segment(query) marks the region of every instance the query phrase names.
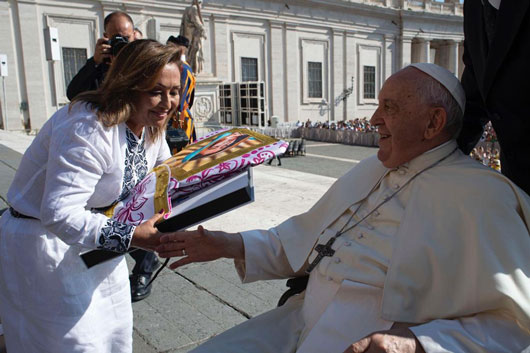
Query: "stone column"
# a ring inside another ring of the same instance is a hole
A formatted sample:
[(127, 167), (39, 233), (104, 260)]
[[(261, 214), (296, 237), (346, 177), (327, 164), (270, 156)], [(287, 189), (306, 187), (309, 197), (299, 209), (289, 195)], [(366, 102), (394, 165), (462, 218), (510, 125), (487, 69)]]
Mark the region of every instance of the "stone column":
[(285, 61), (284, 52), (285, 48), (284, 35), (284, 27), (283, 23), (270, 21), (270, 51), (271, 55), (270, 64), (270, 71), (269, 83), (271, 91), (270, 97), (272, 101), (271, 108), (272, 110), (270, 115), (278, 115), (283, 122), (287, 115), (286, 106), (285, 83), (284, 79), (285, 75), (284, 66)]
[(404, 36), (402, 36), (400, 41), (401, 53), (400, 68), (402, 68), (410, 64), (411, 63), (412, 41), (412, 37)]
[[(15, 130), (22, 130), (25, 128), (24, 123), (27, 117), (27, 112), (20, 109), (20, 103), (27, 100), (25, 95), (26, 89), (23, 66), (21, 55), (22, 43), (18, 30), (19, 26), (17, 11), (15, 6), (11, 6), (9, 2), (0, 2), (0, 18), (5, 19), (4, 21), (0, 21), (0, 53), (7, 55), (8, 73), (7, 77), (0, 78), (0, 115), (3, 123), (5, 123), (4, 129)], [(6, 101), (4, 101), (4, 94), (1, 80), (5, 80), (5, 93)], [(7, 110), (7, 117), (3, 116)]]
[[(32, 129), (40, 129), (50, 115), (56, 111), (51, 105), (52, 99), (52, 93), (50, 89), (51, 76), (50, 63), (46, 61), (44, 50), (44, 46), (41, 42), (43, 37), (42, 14), (39, 13), (36, 3), (17, 2), (20, 24), (20, 38), (24, 38), (21, 43), (22, 49), (22, 53), (28, 53), (28, 55), (23, 55), (23, 71), (27, 80), (27, 95), (30, 123)], [(9, 70), (15, 74), (14, 70)]]
[(300, 60), (300, 46), (297, 35), (297, 26), (293, 24), (286, 24), (285, 45), (285, 73), (284, 77), (285, 83), (286, 110), (287, 114), (284, 118), (284, 122), (292, 121), (296, 122), (299, 118), (300, 90), (299, 64)]
[(213, 47), (211, 53), (215, 55), (215, 60), (211, 60), (214, 64), (212, 71), (213, 75), (219, 79), (226, 82), (231, 81), (232, 73), (232, 66), (229, 53), (230, 49), (230, 43), (228, 33), (227, 18), (226, 16), (214, 15), (213, 18), (214, 34)]
[(331, 77), (330, 92), (330, 104), (332, 109), (330, 113), (333, 121), (341, 121), (345, 118), (344, 101), (341, 101), (338, 106), (335, 106), (335, 100), (343, 91), (346, 87), (347, 82), (347, 78), (345, 74), (344, 61), (344, 31), (339, 31), (331, 29), (332, 39), (332, 48), (331, 55), (332, 55), (330, 71), (332, 73)]
[(460, 62), (459, 53), (459, 44), (458, 42), (453, 40), (454, 41), (449, 41), (447, 45), (448, 53), (448, 61), (449, 65), (448, 69), (456, 75), (458, 76), (459, 72), (459, 60)]
[(357, 73), (358, 58), (357, 57), (356, 42), (354, 37), (355, 33), (353, 32), (346, 32), (346, 39), (345, 52), (344, 54), (345, 58), (346, 86), (349, 88), (351, 85), (351, 79), (354, 78), (354, 85), (353, 92), (348, 99), (344, 101), (346, 118), (348, 120), (353, 119), (356, 115), (356, 104), (358, 97), (358, 91), (359, 87)]
[(426, 12), (430, 12), (432, 5), (432, 0), (423, 0), (424, 2), (424, 8)]
[(430, 40), (425, 38), (421, 38), (418, 43), (418, 44), (420, 48), (420, 53), (419, 62), (423, 62), (427, 63), (431, 62), (430, 47)]
[(458, 43), (458, 77), (461, 78), (464, 70), (464, 66), (465, 66), (463, 61), (464, 45), (463, 41), (462, 41)]
[(394, 71), (394, 53), (391, 48), (393, 43), (394, 43), (395, 37), (393, 34), (384, 34), (383, 37), (383, 53), (382, 51), (383, 59), (383, 64), (382, 73), (383, 81), (387, 79)]

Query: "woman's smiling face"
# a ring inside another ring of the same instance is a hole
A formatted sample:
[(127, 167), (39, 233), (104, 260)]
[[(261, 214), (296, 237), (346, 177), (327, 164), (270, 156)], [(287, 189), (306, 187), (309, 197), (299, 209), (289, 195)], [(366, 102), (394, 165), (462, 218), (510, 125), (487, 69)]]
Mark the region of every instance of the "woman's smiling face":
[(158, 127), (164, 129), (168, 119), (177, 108), (180, 98), (180, 71), (176, 63), (172, 63), (166, 65), (161, 71), (158, 79), (154, 87), (147, 91), (138, 93), (137, 101), (135, 106), (136, 110), (127, 122), (128, 127), (138, 136), (139, 136), (143, 128), (147, 126)]

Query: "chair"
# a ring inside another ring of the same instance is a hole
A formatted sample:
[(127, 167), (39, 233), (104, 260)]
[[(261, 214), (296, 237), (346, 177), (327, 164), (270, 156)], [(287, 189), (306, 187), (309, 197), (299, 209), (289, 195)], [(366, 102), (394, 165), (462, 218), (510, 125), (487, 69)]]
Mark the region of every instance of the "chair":
[(298, 150), (299, 140), (296, 139), (291, 141), (290, 147), (292, 145), (291, 153), (290, 154), (291, 156), (295, 156)]
[(290, 156), (293, 152), (293, 141), (287, 141), (289, 144), (284, 154), (286, 156)]
[(306, 146), (305, 139), (302, 138), (298, 146), (297, 153), (297, 154), (304, 155), (306, 154)]

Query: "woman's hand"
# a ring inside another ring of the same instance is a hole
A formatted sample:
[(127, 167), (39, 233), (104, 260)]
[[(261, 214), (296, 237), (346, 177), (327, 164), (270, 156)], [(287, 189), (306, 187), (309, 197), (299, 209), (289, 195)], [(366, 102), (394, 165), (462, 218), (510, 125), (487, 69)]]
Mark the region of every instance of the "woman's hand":
[(211, 232), (206, 230), (200, 225), (196, 231), (185, 231), (163, 234), (160, 240), (161, 244), (156, 249), (160, 257), (166, 258), (173, 257), (183, 257), (170, 265), (171, 270), (178, 267), (195, 262), (205, 262), (223, 258), (244, 259), (244, 247), (242, 238), (239, 233), (229, 233), (217, 231)]
[(131, 246), (148, 250), (153, 252), (160, 244), (160, 238), (164, 233), (159, 232), (155, 225), (159, 219), (163, 218), (163, 213), (158, 213), (153, 216), (148, 220), (135, 228), (131, 242)]

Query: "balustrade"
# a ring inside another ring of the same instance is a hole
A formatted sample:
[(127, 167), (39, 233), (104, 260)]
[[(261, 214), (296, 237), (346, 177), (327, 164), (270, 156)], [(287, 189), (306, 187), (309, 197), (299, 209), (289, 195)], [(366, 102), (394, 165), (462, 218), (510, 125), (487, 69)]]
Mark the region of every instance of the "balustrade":
[(444, 2), (440, 2), (432, 0), (342, 0), (344, 1), (354, 3), (359, 3), (393, 8), (417, 11), (422, 11), (450, 15), (463, 15), (463, 5), (457, 0), (447, 0)]

